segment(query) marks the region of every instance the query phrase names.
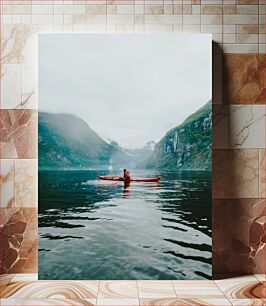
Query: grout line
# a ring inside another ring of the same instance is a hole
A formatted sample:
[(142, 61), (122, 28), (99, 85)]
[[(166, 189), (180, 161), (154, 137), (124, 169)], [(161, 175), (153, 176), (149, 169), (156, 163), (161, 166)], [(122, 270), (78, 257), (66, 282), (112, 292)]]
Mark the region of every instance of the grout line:
[(137, 288), (138, 302), (139, 306), (140, 304), (140, 298), (139, 294), (138, 281), (136, 280), (135, 279)]
[(171, 280), (172, 285), (177, 298), (179, 299), (180, 298), (179, 295), (178, 295), (174, 285), (173, 284), (173, 280)]
[(213, 281), (214, 283), (218, 289), (219, 290), (220, 290), (223, 295), (226, 299), (228, 299), (224, 292), (222, 290), (218, 285), (214, 279)]
[(98, 282), (97, 292), (96, 297), (96, 306), (98, 303), (98, 298), (100, 286), (100, 279)]

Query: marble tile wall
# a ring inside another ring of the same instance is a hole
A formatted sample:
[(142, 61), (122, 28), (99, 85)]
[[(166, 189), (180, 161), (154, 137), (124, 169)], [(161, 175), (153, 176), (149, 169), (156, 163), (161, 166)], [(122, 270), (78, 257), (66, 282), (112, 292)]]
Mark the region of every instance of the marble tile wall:
[[(265, 273), (265, 263), (262, 259), (265, 254), (265, 217), (265, 77), (265, 0), (0, 0), (1, 46), (1, 70), (0, 149), (1, 166), (0, 175), (1, 190), (0, 203), (0, 233), (1, 237), (0, 252), (1, 273), (31, 273), (37, 271), (37, 89), (37, 43), (38, 33), (53, 33), (130, 32), (213, 33), (213, 205), (213, 273), (216, 277), (221, 274), (230, 275), (236, 273)], [(148, 292), (147, 284), (141, 283), (144, 292)], [(104, 299), (105, 283), (100, 290)]]

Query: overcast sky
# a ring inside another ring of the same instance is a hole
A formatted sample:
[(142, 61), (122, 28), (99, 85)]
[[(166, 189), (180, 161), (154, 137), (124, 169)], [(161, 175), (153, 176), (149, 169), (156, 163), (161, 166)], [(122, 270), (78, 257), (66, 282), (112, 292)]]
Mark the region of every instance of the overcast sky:
[(140, 148), (150, 140), (159, 141), (167, 131), (181, 123), (184, 119), (211, 99), (211, 36), (207, 34), (96, 34), (40, 34), (39, 39), (39, 110), (55, 113), (69, 113), (74, 114), (85, 120), (99, 135), (118, 142), (124, 148)]

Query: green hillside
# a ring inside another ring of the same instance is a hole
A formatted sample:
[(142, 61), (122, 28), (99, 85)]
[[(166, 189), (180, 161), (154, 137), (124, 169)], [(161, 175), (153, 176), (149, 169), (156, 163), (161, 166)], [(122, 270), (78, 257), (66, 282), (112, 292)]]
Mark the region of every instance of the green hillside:
[(104, 141), (96, 132), (91, 129), (85, 121), (73, 115), (65, 114), (55, 114), (39, 112), (38, 134), (39, 168), (44, 169), (49, 169), (62, 168), (66, 169), (71, 168), (89, 168), (106, 167), (110, 165), (110, 159), (112, 158), (113, 165), (128, 162), (128, 157), (117, 147)]
[(212, 103), (210, 101), (196, 112), (188, 117), (182, 124), (168, 131), (164, 137), (156, 145), (153, 153), (149, 159), (138, 166), (142, 168), (168, 170), (211, 170), (212, 164)]

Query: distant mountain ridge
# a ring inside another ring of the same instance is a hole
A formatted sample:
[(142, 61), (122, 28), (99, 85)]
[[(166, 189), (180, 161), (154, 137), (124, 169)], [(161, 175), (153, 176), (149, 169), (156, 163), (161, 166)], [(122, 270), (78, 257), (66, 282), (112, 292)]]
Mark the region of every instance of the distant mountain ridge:
[(54, 114), (42, 112), (39, 112), (38, 132), (39, 136), (38, 140), (39, 160), (39, 168), (88, 168), (92, 167), (95, 168), (104, 166), (107, 167), (110, 163), (111, 156), (113, 164), (119, 163), (128, 162), (128, 158), (126, 154), (118, 148), (106, 142), (93, 130), (89, 126), (85, 121), (71, 114)]
[(139, 165), (139, 168), (172, 170), (211, 170), (212, 164), (212, 102), (210, 101), (193, 114), (188, 117), (183, 123), (167, 132), (166, 134), (156, 145), (152, 155), (149, 159)]
[(56, 114), (39, 112), (38, 134), (39, 168), (42, 169), (107, 169), (111, 166), (115, 169), (126, 168), (135, 169), (133, 168), (167, 170), (171, 171), (186, 170), (211, 170), (212, 154), (212, 105), (210, 101), (193, 114), (188, 117), (182, 124), (168, 131), (164, 137), (156, 144), (152, 141), (148, 142), (146, 146), (141, 149), (132, 150), (121, 148), (117, 142), (113, 141), (108, 142), (103, 139), (83, 120), (76, 116), (69, 114)]

